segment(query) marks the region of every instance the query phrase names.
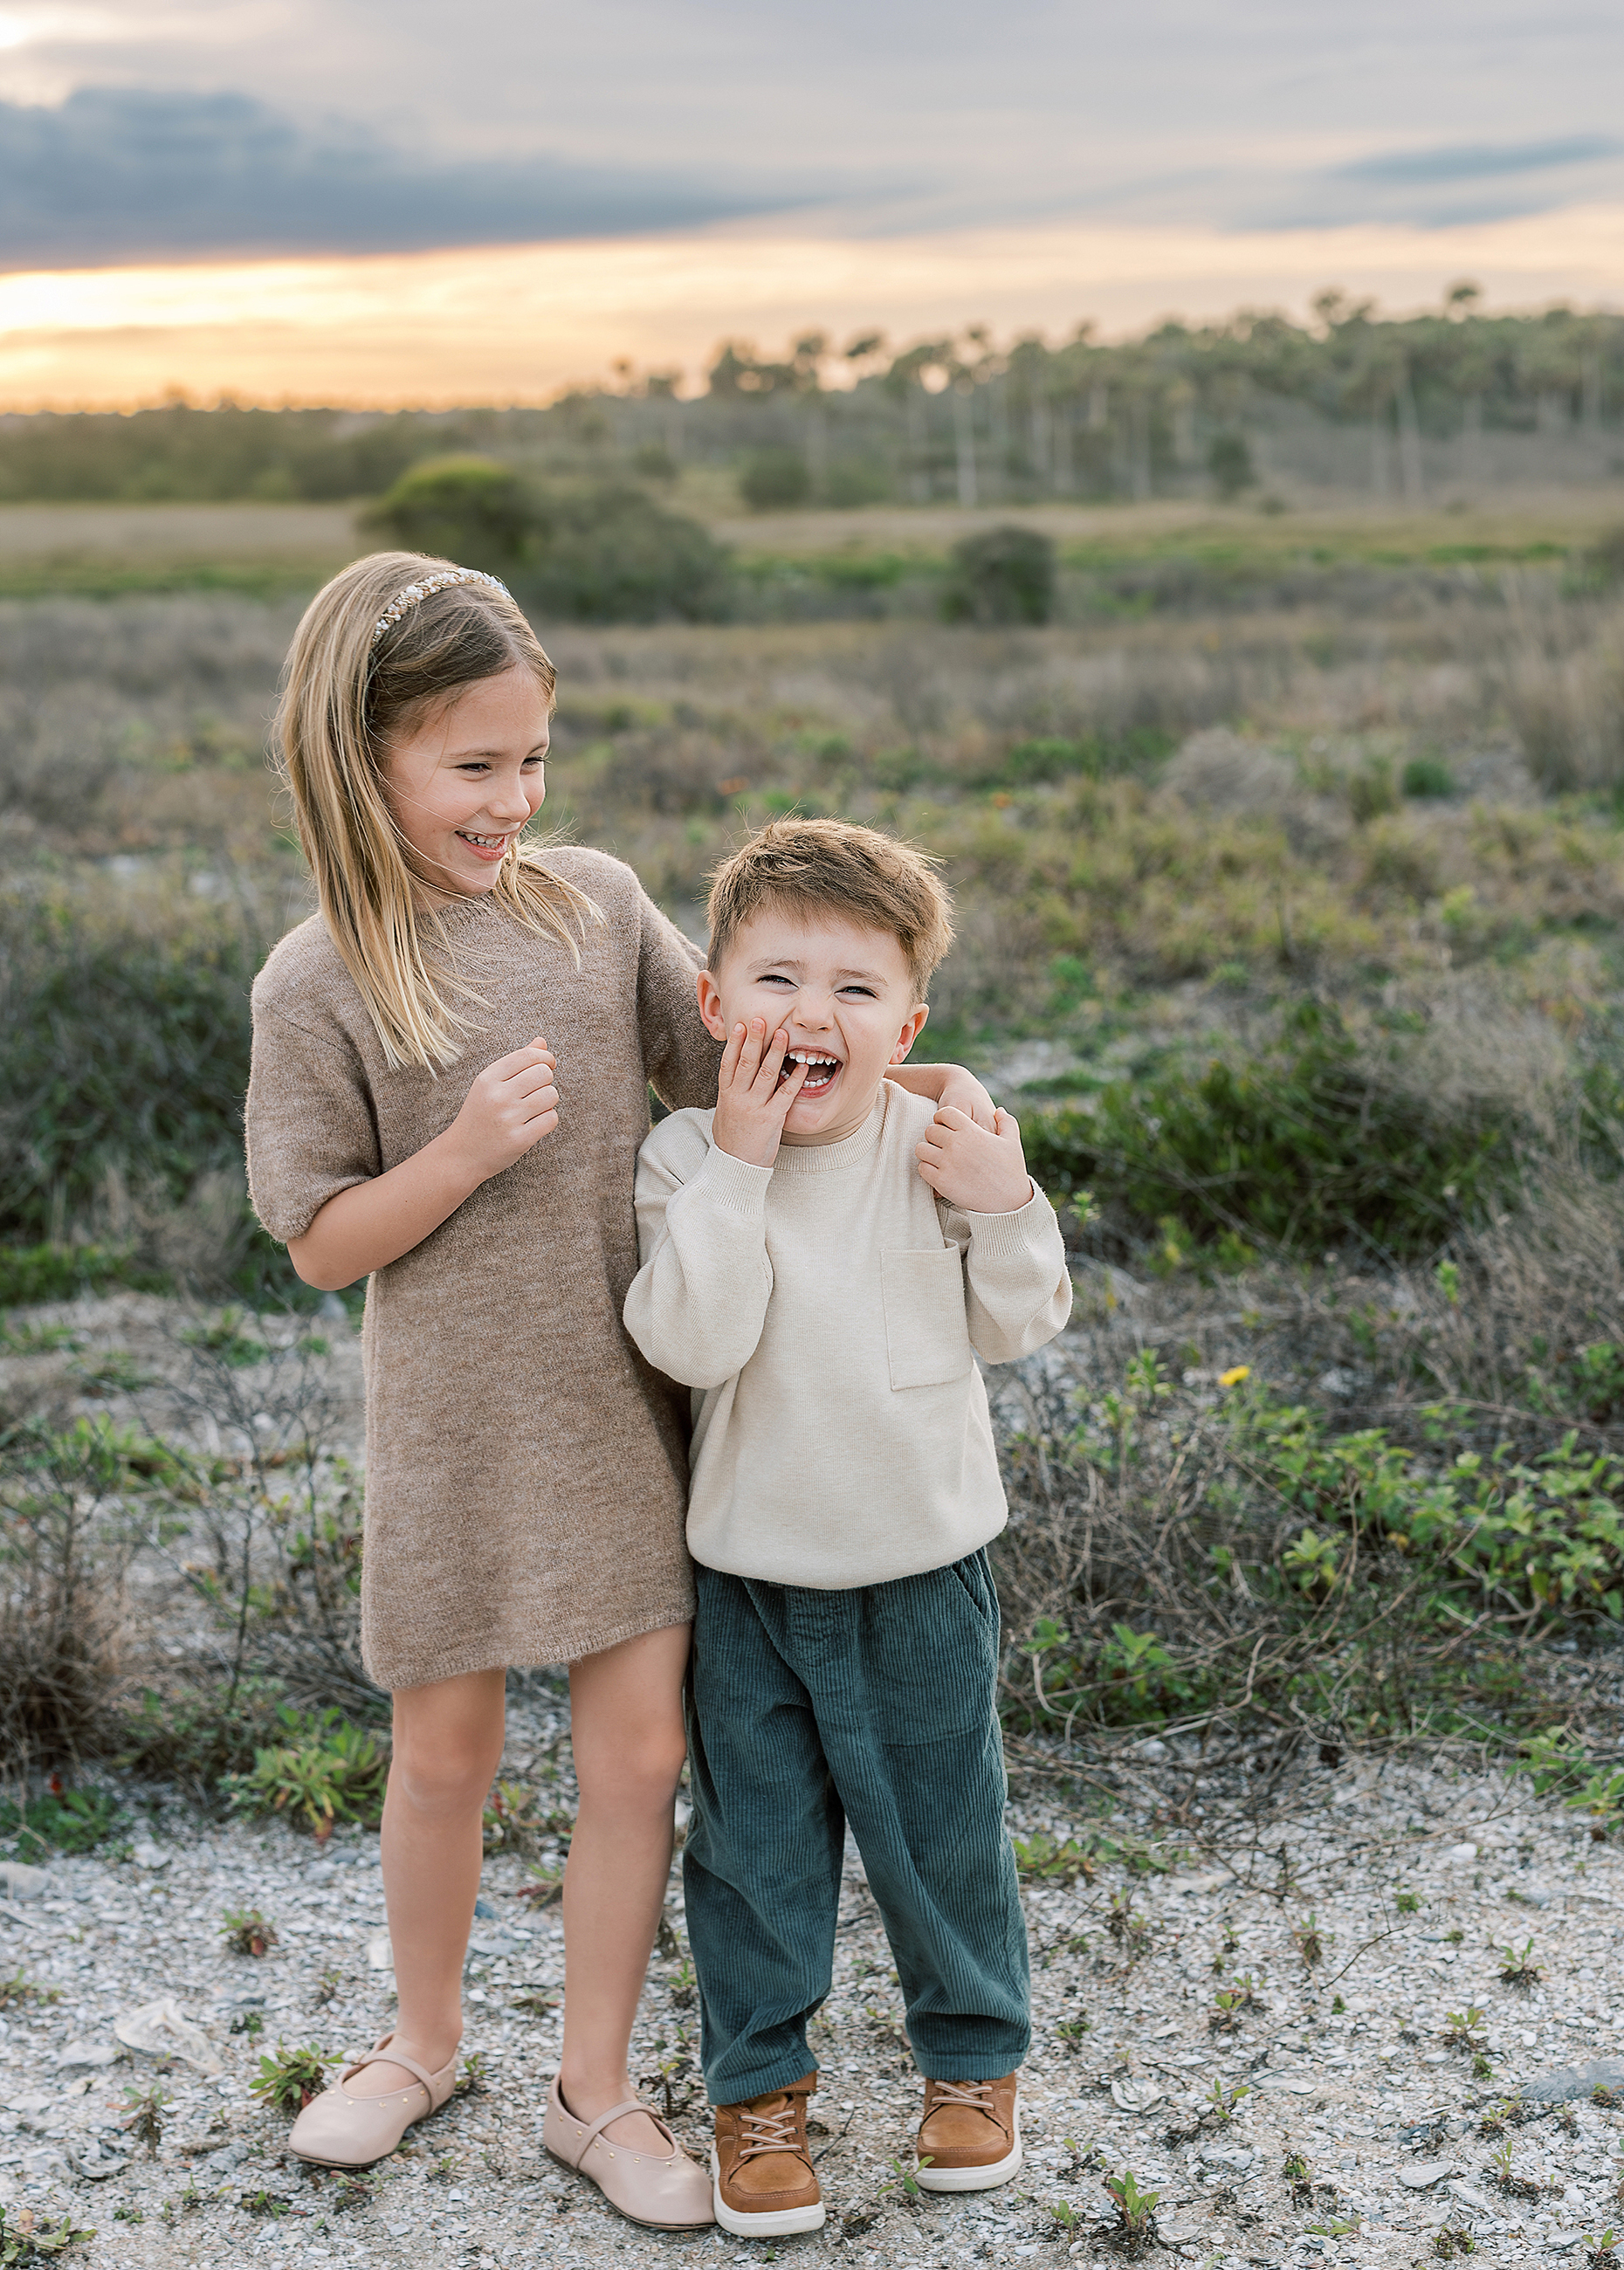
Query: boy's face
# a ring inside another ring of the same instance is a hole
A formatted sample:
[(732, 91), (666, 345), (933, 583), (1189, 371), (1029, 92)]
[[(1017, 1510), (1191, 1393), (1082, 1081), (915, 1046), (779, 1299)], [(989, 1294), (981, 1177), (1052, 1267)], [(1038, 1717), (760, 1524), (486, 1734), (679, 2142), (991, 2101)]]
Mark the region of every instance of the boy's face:
[(810, 1060), (805, 1080), (784, 1122), (784, 1142), (807, 1144), (834, 1142), (855, 1131), (867, 1120), (887, 1066), (903, 1062), (929, 1012), (916, 1001), (908, 961), (895, 935), (792, 906), (766, 909), (736, 931), (718, 969), (699, 973), (699, 1003), (707, 1028), (724, 1041), (739, 1024), (764, 1021), (768, 1049), (781, 1028), (789, 1034), (784, 1069), (801, 1057)]

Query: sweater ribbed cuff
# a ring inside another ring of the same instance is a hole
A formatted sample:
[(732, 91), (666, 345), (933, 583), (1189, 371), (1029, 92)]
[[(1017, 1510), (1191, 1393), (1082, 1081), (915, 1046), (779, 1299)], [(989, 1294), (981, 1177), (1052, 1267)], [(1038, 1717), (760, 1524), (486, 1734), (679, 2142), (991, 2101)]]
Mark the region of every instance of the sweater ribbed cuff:
[(740, 1160), (713, 1144), (688, 1188), (703, 1189), (706, 1200), (724, 1211), (752, 1219), (764, 1219), (765, 1200), (774, 1171), (771, 1167), (761, 1167)]
[(1034, 1184), (1031, 1197), (1022, 1208), (1005, 1213), (979, 1213), (965, 1210), (975, 1249), (984, 1257), (990, 1258), (1034, 1250), (1044, 1240), (1055, 1217), (1047, 1196)]

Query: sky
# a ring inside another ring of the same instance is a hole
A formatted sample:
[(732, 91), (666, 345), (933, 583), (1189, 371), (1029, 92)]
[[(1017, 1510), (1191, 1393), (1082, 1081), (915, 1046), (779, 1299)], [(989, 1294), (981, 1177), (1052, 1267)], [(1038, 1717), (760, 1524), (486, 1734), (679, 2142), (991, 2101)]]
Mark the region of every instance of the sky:
[(792, 330), (884, 329), (898, 344), (977, 321), (1063, 338), (1086, 318), (1109, 334), (1257, 305), (1300, 313), (1327, 283), (1415, 308), (1470, 274), (1498, 305), (1624, 302), (1624, 9), (1546, 0), (1366, 0), (1357, 11), (1312, 0), (600, 0), (569, 9), (552, 0), (56, 0), (0, 4), (0, 406), (131, 403), (178, 387), (194, 397), (391, 403), (531, 399), (605, 375), (616, 357), (697, 375), (724, 336), (776, 350)]

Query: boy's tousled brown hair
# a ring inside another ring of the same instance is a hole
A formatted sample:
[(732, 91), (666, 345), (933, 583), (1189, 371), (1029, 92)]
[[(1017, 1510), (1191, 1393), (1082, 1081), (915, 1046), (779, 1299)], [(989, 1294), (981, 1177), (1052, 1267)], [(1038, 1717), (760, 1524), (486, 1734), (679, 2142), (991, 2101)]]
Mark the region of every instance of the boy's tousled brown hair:
[(874, 829), (836, 820), (790, 817), (770, 821), (730, 856), (713, 874), (708, 901), (709, 964), (714, 971), (740, 928), (768, 905), (831, 916), (895, 936), (908, 961), (917, 1002), (923, 1002), (931, 976), (953, 940), (950, 901), (933, 857)]

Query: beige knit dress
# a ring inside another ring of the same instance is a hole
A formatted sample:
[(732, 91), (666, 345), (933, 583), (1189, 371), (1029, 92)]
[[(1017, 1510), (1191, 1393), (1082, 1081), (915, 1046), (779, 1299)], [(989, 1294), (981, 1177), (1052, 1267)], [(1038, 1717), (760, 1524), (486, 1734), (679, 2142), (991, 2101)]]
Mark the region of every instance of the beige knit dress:
[(623, 1331), (621, 1308), (639, 1263), (633, 1192), (639, 1146), (649, 1127), (648, 1084), (673, 1109), (715, 1104), (718, 1051), (699, 1019), (693, 980), (701, 957), (647, 899), (631, 869), (601, 853), (557, 848), (548, 864), (595, 900), (606, 921), (587, 926), (579, 971), (565, 947), (530, 934), (486, 901), (470, 901), (445, 916), (460, 975), (483, 997), (466, 1054), (447, 1072), (389, 1068), (369, 1015), (320, 917), (298, 926), (274, 948), (253, 989), (254, 1049), (246, 1116), (253, 1202), (267, 1231), (283, 1242), (302, 1235), (328, 1198), (404, 1161), (450, 1126), (479, 1072), (542, 1033), (557, 1054), (561, 1121), (556, 1131), (485, 1183), (418, 1247), (371, 1277), (363, 1331), (367, 1415), (361, 1644), (369, 1674), (389, 1690), (485, 1668), (565, 1662), (690, 1616), (693, 1588), (683, 1541), (689, 1398), (648, 1365)]

